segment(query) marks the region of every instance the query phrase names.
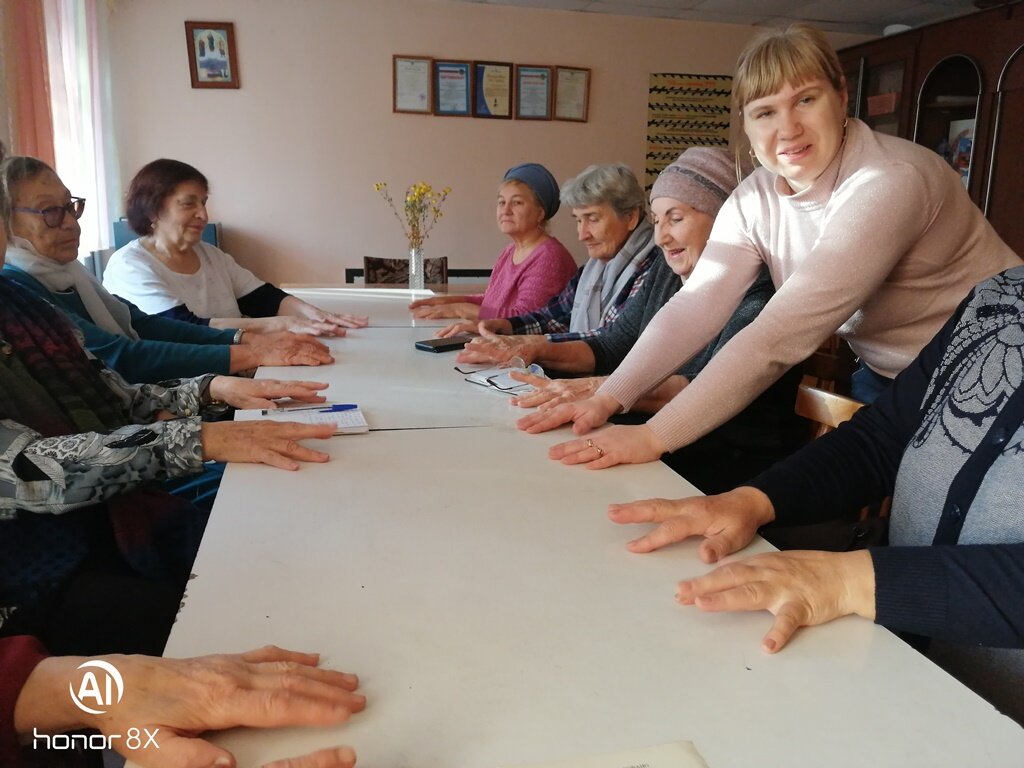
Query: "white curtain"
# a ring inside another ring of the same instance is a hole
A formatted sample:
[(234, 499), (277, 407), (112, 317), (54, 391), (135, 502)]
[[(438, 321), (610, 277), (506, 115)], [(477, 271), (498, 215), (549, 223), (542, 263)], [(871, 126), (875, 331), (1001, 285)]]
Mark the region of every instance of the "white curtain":
[(81, 257), (111, 244), (111, 222), (121, 214), (120, 178), (113, 134), (107, 37), (107, 18), (110, 8), (98, 0), (43, 0), (47, 39), (47, 50), (54, 134), (54, 149), (57, 173), (74, 196), (85, 197), (87, 201), (82, 221)]

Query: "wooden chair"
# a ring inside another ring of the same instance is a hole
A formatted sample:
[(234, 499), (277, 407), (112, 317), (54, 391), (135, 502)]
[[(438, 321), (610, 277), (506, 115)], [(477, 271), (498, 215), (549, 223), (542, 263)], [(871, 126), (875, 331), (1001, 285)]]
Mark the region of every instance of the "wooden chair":
[[(813, 439), (818, 438), (837, 428), (842, 423), (849, 420), (864, 404), (850, 398), (803, 384), (798, 387), (795, 409), (797, 415), (814, 422)], [(858, 517), (862, 520), (871, 517), (888, 517), (892, 499), (887, 497), (878, 504), (862, 508)]]
[(795, 409), (796, 414), (815, 423), (813, 437), (817, 439), (851, 418), (864, 405), (859, 401), (802, 383), (798, 388)]
[[(403, 284), (408, 285), (409, 279), (408, 271), (409, 263), (407, 259), (397, 259), (373, 257), (364, 257), (364, 281), (368, 284)], [(447, 257), (424, 258), (424, 276), (426, 284), (446, 284), (448, 280), (448, 261)]]
[(801, 364), (805, 383), (817, 389), (848, 395), (850, 391), (851, 376), (857, 367), (856, 359), (848, 344), (834, 334), (813, 354)]

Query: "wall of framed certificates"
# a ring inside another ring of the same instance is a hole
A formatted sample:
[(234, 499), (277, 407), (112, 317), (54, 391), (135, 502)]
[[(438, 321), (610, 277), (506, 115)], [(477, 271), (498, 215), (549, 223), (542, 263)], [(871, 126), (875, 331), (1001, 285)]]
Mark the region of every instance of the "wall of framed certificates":
[(403, 55), (393, 55), (393, 112), (493, 119), (588, 121), (591, 69), (580, 67), (453, 59)]

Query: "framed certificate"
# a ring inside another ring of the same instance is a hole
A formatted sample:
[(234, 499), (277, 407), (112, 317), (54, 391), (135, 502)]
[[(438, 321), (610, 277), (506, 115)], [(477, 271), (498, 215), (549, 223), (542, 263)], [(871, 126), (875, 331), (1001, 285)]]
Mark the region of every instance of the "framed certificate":
[(432, 59), (428, 57), (393, 55), (393, 112), (419, 113), (428, 114), (432, 112), (431, 94), (432, 72)]
[(586, 122), (588, 118), (590, 70), (584, 68), (556, 67), (555, 81), (554, 110), (554, 119), (559, 120)]
[(474, 77), (475, 87), (474, 91), (473, 112), (475, 117), (487, 118), (510, 119), (512, 115), (513, 67), (511, 63), (476, 61), (474, 65)]
[(441, 116), (471, 116), (472, 112), (471, 102), (472, 90), (472, 65), (470, 61), (447, 60), (434, 60), (433, 65), (433, 114)]
[(553, 68), (549, 66), (521, 65), (516, 65), (515, 108), (515, 119), (538, 120), (552, 120), (552, 80)]

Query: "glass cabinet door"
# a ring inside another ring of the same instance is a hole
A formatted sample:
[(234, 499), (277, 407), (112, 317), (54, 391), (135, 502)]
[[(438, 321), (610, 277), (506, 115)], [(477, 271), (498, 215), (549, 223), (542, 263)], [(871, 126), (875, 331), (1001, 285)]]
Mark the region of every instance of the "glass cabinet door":
[(969, 185), (971, 173), (976, 122), (982, 86), (980, 69), (974, 60), (964, 55), (954, 55), (941, 60), (924, 79), (918, 97), (917, 114), (913, 138), (918, 143), (937, 151), (959, 173), (965, 187)]

